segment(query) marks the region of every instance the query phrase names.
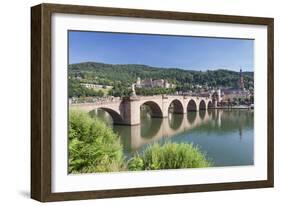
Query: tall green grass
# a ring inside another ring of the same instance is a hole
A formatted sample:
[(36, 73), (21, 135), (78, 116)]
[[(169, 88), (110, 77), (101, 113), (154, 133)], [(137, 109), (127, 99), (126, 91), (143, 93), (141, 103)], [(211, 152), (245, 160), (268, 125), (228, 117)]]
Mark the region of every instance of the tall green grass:
[(70, 110), (69, 117), (69, 173), (81, 173), (104, 172), (119, 171), (124, 169), (124, 160), (122, 144), (120, 143), (119, 136), (113, 132), (111, 128), (107, 127), (103, 122), (97, 119), (91, 117), (86, 113), (79, 111)]
[(144, 151), (142, 155), (136, 155), (128, 161), (128, 166), (129, 170), (153, 170), (168, 169), (191, 168), (196, 168), (209, 167), (212, 165), (211, 161), (207, 160), (205, 154), (200, 151), (200, 149), (192, 144), (184, 143), (179, 143), (181, 144), (168, 142), (161, 146), (157, 143), (150, 146)]

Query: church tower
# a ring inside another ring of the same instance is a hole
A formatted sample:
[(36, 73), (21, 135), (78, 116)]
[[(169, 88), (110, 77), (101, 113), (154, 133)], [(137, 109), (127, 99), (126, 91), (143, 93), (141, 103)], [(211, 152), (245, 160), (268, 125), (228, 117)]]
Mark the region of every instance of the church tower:
[(239, 82), (238, 86), (239, 84), (239, 89), (242, 90), (244, 90), (244, 81), (242, 71), (242, 69), (240, 69)]

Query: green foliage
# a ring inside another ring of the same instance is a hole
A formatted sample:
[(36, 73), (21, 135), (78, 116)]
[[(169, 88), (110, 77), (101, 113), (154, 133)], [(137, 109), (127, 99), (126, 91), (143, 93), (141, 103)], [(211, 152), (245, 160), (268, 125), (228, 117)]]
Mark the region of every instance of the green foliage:
[(69, 87), (68, 85), (69, 90), (68, 93), (69, 97), (80, 97), (97, 96), (101, 97), (104, 96), (104, 92), (100, 90), (97, 91), (93, 89), (87, 88), (81, 85), (80, 82), (72, 78), (70, 79), (69, 80)]
[[(73, 79), (78, 76), (82, 78), (82, 81), (105, 85), (110, 85), (115, 87), (111, 92), (111, 95), (116, 96), (125, 96), (130, 94), (130, 88), (132, 83), (136, 82), (138, 76), (142, 79), (164, 79), (169, 81), (169, 82), (177, 85), (177, 90), (183, 91), (187, 90), (191, 90), (197, 85), (213, 87), (223, 87), (238, 88), (239, 72), (235, 72), (233, 71), (220, 69), (216, 70), (209, 70), (205, 72), (172, 68), (163, 68), (151, 67), (146, 65), (126, 64), (120, 64), (116, 65), (91, 62), (84, 62), (86, 63), (73, 64), (69, 65), (69, 76)], [(243, 72), (245, 89), (254, 88), (254, 77), (253, 72)]]
[(123, 149), (118, 136), (108, 127), (104, 123), (99, 120), (92, 118), (87, 114), (83, 112), (70, 110), (69, 121), (69, 173), (82, 173), (103, 172), (118, 171), (123, 170), (124, 164)]
[(199, 149), (198, 147), (191, 144), (183, 143), (179, 144), (175, 143), (166, 143), (162, 146), (156, 143), (147, 148), (142, 155), (138, 155), (134, 157), (128, 162), (128, 166), (129, 170), (152, 170), (167, 169), (190, 168), (195, 168), (210, 167), (212, 164)]
[(144, 162), (142, 158), (142, 156), (141, 158), (138, 154), (136, 155), (130, 160), (129, 160), (128, 164), (128, 168), (130, 171), (134, 171), (143, 170), (144, 168)]
[(126, 85), (120, 83), (117, 83), (113, 85), (115, 86), (108, 92), (109, 95), (117, 97), (130, 96), (131, 92), (132, 92), (131, 87), (127, 86), (124, 86)]
[(151, 95), (168, 94), (172, 94), (176, 92), (177, 91), (173, 88), (167, 88), (156, 87), (152, 88), (136, 88), (136, 94), (138, 95), (147, 96)]
[(191, 144), (181, 143), (183, 144), (167, 143), (161, 146), (158, 144), (154, 144), (146, 149), (142, 155), (136, 155), (126, 163), (124, 159), (123, 149), (118, 136), (108, 127), (101, 121), (95, 118), (91, 118), (89, 114), (76, 110), (70, 110), (69, 119), (69, 173), (82, 173), (105, 172), (120, 171), (128, 169), (132, 171), (141, 170), (175, 169), (180, 168), (187, 168), (206, 167), (211, 166), (210, 162), (206, 160), (205, 155), (196, 147)]

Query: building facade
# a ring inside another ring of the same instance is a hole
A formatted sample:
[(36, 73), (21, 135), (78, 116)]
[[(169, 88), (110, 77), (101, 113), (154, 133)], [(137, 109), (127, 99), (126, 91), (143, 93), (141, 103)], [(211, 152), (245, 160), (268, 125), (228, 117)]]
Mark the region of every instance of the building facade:
[(135, 85), (137, 89), (138, 88), (152, 88), (156, 87), (165, 88), (174, 88), (175, 86), (175, 85), (170, 83), (166, 80), (162, 79), (157, 79), (153, 80), (152, 78), (148, 79), (141, 80), (141, 79), (142, 78), (138, 77)]

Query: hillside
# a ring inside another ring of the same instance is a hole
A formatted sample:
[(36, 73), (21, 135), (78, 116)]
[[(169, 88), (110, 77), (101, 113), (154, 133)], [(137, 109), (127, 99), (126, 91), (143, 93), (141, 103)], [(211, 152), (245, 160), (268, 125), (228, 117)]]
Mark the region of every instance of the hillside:
[[(145, 65), (131, 64), (115, 64), (117, 65), (92, 62), (87, 62), (83, 63), (73, 64), (69, 65), (69, 77), (81, 77), (81, 81), (85, 81), (99, 84), (110, 85), (122, 84), (124, 86), (129, 86), (136, 81), (137, 77), (144, 79), (150, 78), (155, 79), (165, 79), (172, 83), (176, 84), (179, 87), (191, 87), (195, 85), (199, 85), (213, 87), (229, 87), (236, 88), (239, 78), (239, 72), (227, 70), (220, 69), (216, 70), (210, 70), (203, 72), (200, 71), (186, 70), (178, 68), (163, 68), (153, 67)], [(253, 87), (254, 78), (253, 80), (253, 72), (243, 72), (245, 88)]]

